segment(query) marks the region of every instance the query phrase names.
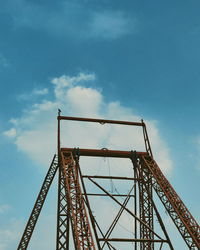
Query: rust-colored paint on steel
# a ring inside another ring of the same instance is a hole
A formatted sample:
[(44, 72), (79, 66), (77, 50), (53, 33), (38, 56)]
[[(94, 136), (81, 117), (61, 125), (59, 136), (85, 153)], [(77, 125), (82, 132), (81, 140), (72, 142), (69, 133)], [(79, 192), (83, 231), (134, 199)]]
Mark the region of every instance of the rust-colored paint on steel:
[(110, 124), (118, 124), (122, 125), (139, 126), (143, 126), (141, 127), (145, 126), (145, 123), (143, 122), (134, 122), (126, 121), (112, 120), (100, 119), (88, 118), (74, 117), (62, 116), (58, 116), (57, 119), (60, 120), (69, 120), (74, 121), (91, 122), (103, 124), (109, 123)]
[[(61, 148), (61, 151), (64, 152), (74, 152), (72, 151), (78, 152), (79, 155), (82, 156), (102, 157), (109, 157), (126, 158), (132, 158), (133, 154), (133, 151), (121, 151), (117, 150), (99, 149), (89, 149), (71, 148)], [(148, 155), (147, 152), (136, 152), (138, 156), (146, 156)]]
[[(134, 242), (135, 250), (141, 249), (146, 250), (154, 250), (154, 243), (161, 243), (160, 248), (161, 250), (163, 243), (168, 243), (170, 250), (174, 249), (155, 204), (153, 200), (152, 189), (153, 188), (162, 202), (189, 248), (192, 249), (200, 248), (200, 227), (189, 212), (154, 160), (145, 124), (143, 120), (136, 122), (99, 119), (61, 116), (61, 111), (58, 109), (58, 136), (57, 140), (58, 146), (58, 161), (54, 159), (51, 165), (43, 184), (23, 235), (18, 250), (26, 250), (33, 231), (46, 197), (47, 193), (55, 175), (57, 168), (59, 172), (58, 198), (57, 227), (57, 239), (56, 250), (69, 250), (70, 234), (74, 240), (74, 246), (76, 250), (91, 249), (89, 250), (102, 249), (106, 243), (109, 249), (114, 249), (111, 242)], [(113, 124), (134, 126), (138, 126), (142, 127), (146, 152), (111, 150), (105, 148), (97, 149), (60, 148), (60, 141), (61, 137), (60, 130), (60, 124), (61, 120), (66, 120), (84, 122), (90, 122), (102, 124)], [(81, 169), (79, 165), (79, 156), (106, 157), (124, 158), (131, 159), (133, 166), (134, 174), (132, 177), (96, 175), (82, 175)], [(92, 213), (88, 196), (107, 196), (120, 206), (120, 209), (105, 235), (101, 229)], [(134, 238), (109, 238), (123, 211), (127, 212), (132, 216), (135, 226)], [(109, 192), (93, 179), (100, 179), (133, 180), (134, 185), (127, 196), (121, 192), (115, 195)], [(86, 178), (104, 193), (87, 193), (83, 179)], [(153, 222), (153, 217), (154, 213), (160, 225), (165, 239), (154, 231)], [(126, 206), (130, 197), (134, 199), (134, 212)], [(126, 197), (122, 203), (114, 197)]]
[(72, 153), (71, 153), (66, 156), (61, 151), (61, 164), (62, 172), (66, 189), (66, 193), (67, 199), (69, 206), (69, 214), (71, 221), (72, 229), (72, 233), (74, 238), (75, 248), (78, 250), (90, 249), (91, 250), (97, 250), (94, 243), (93, 236), (90, 223), (89, 222), (89, 217), (84, 200), (82, 195), (77, 195), (82, 193), (79, 179), (79, 175), (77, 166), (77, 162), (74, 159)]
[(149, 172), (152, 176), (152, 184), (158, 196), (168, 212), (181, 235), (190, 249), (196, 249), (196, 247), (200, 250), (200, 227), (187, 208), (176, 192), (172, 186), (166, 178), (157, 164), (152, 157), (142, 157), (141, 162), (143, 168)]

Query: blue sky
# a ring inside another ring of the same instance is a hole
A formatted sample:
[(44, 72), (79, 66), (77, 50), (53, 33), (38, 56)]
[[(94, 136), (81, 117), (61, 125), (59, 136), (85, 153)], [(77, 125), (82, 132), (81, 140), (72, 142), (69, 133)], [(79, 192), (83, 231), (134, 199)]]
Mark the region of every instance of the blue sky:
[[(140, 120), (142, 118), (147, 122), (155, 158), (195, 218), (199, 221), (200, 201), (199, 196), (200, 160), (200, 120), (199, 115), (200, 97), (200, 19), (199, 14), (200, 2), (196, 0), (188, 1), (145, 1), (91, 0), (57, 1), (10, 0), (1, 2), (0, 19), (0, 105), (1, 155), (0, 164), (1, 168), (0, 183), (0, 250), (13, 250), (16, 245), (46, 170), (56, 149), (56, 122), (57, 108), (61, 108), (64, 115), (99, 117), (114, 119)], [(111, 130), (111, 128), (101, 129), (97, 136), (94, 127), (83, 127), (69, 123), (65, 131), (65, 138), (62, 145), (85, 146), (86, 141), (92, 147), (108, 146), (129, 148), (133, 140), (135, 148), (142, 147), (138, 134), (133, 132), (133, 139), (127, 139), (132, 131)], [(49, 223), (54, 208), (46, 208), (48, 217), (43, 219)], [(91, 135), (92, 139), (84, 138), (84, 131)], [(52, 192), (49, 199), (51, 205), (54, 201)], [(79, 131), (82, 136), (74, 135), (75, 131)], [(183, 250), (185, 245), (177, 240)], [(36, 236), (34, 245), (39, 241)], [(47, 245), (42, 249), (50, 249)]]

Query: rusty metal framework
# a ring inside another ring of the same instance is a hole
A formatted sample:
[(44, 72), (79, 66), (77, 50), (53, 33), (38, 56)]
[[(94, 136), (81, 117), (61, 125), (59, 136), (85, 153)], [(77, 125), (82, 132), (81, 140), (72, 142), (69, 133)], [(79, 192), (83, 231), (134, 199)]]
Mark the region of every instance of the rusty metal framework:
[(58, 169), (59, 174), (58, 179), (58, 198), (57, 217), (57, 232), (56, 249), (59, 250), (69, 250), (69, 228), (70, 230), (69, 223), (70, 223), (69, 218), (69, 208), (67, 200), (67, 195), (63, 173), (59, 170)]
[(175, 191), (169, 182), (165, 177), (155, 161), (149, 156), (144, 156), (139, 159), (142, 167), (145, 170), (151, 175), (154, 189), (165, 207), (176, 226), (189, 248), (190, 249), (200, 249), (200, 228), (198, 224), (193, 217), (185, 205)]
[[(138, 122), (121, 121), (87, 118), (71, 117), (61, 116), (59, 111), (58, 118), (58, 159), (54, 157), (44, 181), (41, 189), (17, 249), (20, 250), (27, 249), (31, 237), (49, 189), (55, 175), (58, 170), (58, 192), (57, 225), (56, 250), (70, 250), (73, 244), (75, 250), (87, 250), (107, 249), (112, 250), (127, 249), (127, 243), (136, 250), (161, 249), (167, 245), (169, 249), (174, 250), (173, 246), (153, 197), (157, 194), (189, 249), (200, 249), (200, 228), (199, 226), (160, 169), (154, 159), (144, 121)], [(129, 126), (137, 126), (142, 127), (146, 152), (127, 151), (100, 149), (60, 148), (60, 124), (61, 120), (98, 123), (103, 124), (117, 124)], [(81, 157), (97, 157), (122, 158), (129, 159), (132, 166), (133, 172), (133, 176), (120, 176), (102, 175), (82, 174), (81, 167), (79, 161)], [(118, 207), (118, 211), (110, 222), (110, 226), (106, 229), (101, 227), (101, 222), (104, 218), (97, 218), (94, 209), (91, 204), (92, 197), (106, 198), (111, 200)], [(133, 228), (132, 237), (113, 237), (113, 233), (117, 227), (123, 214), (128, 215), (133, 224)], [(102, 184), (101, 180), (119, 181), (124, 183), (128, 182), (131, 183), (130, 190), (127, 194), (109, 191), (107, 187)], [(86, 183), (90, 183), (93, 188), (93, 192), (87, 190)], [(118, 247), (119, 243), (124, 245), (124, 247)], [(131, 200), (133, 204), (132, 208), (129, 205)]]
[(71, 220), (72, 228), (73, 235), (76, 249), (95, 249), (94, 241), (92, 235), (91, 229), (87, 212), (83, 197), (82, 192), (79, 181), (78, 167), (73, 156), (71, 152), (61, 152), (61, 164), (62, 168), (61, 170), (63, 175), (67, 197), (67, 201), (69, 205), (69, 216)]
[[(153, 216), (153, 208), (152, 201), (153, 197), (152, 188), (152, 181), (151, 177), (148, 172), (146, 173), (140, 168), (138, 168), (138, 172), (139, 178), (142, 180), (138, 183), (139, 185), (139, 206), (140, 210), (139, 211), (140, 215), (140, 219), (146, 223), (149, 227), (153, 229), (154, 228), (153, 221), (154, 223)], [(143, 239), (154, 239), (154, 236), (152, 232), (146, 227), (142, 224), (140, 224), (140, 238)], [(147, 242), (143, 245), (142, 249), (154, 249), (154, 245), (153, 242)]]

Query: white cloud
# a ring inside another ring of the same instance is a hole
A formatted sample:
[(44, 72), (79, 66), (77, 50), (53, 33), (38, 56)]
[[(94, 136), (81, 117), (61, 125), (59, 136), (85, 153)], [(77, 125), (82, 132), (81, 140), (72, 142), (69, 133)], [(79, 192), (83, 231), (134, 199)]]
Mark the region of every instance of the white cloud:
[(15, 137), (17, 133), (16, 129), (14, 128), (12, 128), (4, 132), (4, 135), (8, 137)]
[(131, 33), (135, 31), (136, 21), (127, 16), (123, 12), (119, 11), (103, 11), (105, 12), (100, 12), (94, 13), (93, 18), (93, 20), (90, 25), (90, 28), (92, 32), (88, 33), (88, 35), (92, 34), (93, 37), (99, 38), (110, 39), (114, 39)]
[(90, 81), (94, 81), (95, 79), (95, 75), (93, 74), (89, 74), (79, 73), (78, 75), (74, 77), (70, 77), (65, 75), (63, 75), (60, 77), (55, 78), (50, 81), (54, 84), (55, 84), (55, 90), (54, 88), (55, 95), (57, 99), (62, 99), (62, 100), (66, 98), (66, 91), (67, 89), (72, 87), (78, 84), (78, 83)]
[[(97, 89), (90, 87), (85, 87), (85, 84), (95, 80), (95, 74), (89, 74), (81, 73), (73, 77), (67, 76), (63, 76), (52, 79), (54, 90), (54, 100), (44, 100), (38, 103), (33, 104), (30, 109), (25, 111), (20, 118), (11, 119), (13, 126), (10, 130), (3, 132), (7, 137), (14, 137), (14, 142), (19, 150), (23, 151), (32, 159), (41, 164), (45, 165), (49, 163), (52, 156), (56, 151), (56, 140), (57, 122), (56, 117), (58, 108), (62, 109), (63, 115), (88, 117), (98, 117), (112, 119), (118, 119), (134, 121), (139, 121), (140, 117), (136, 116), (130, 108), (123, 107), (119, 102), (105, 102), (102, 92)], [(144, 151), (144, 143), (141, 129), (134, 127), (95, 124), (72, 122), (62, 122), (62, 146), (77, 147), (85, 147), (117, 149)], [(155, 121), (146, 120), (151, 142), (156, 156), (155, 158), (165, 172), (169, 173), (172, 168), (172, 163), (169, 154), (169, 150), (160, 136)]]
[(92, 38), (101, 39), (115, 39), (131, 33), (135, 32), (137, 24), (136, 19), (127, 15), (125, 12), (116, 10), (106, 10), (105, 5), (97, 9), (86, 3), (81, 1), (63, 1), (62, 3), (56, 4), (56, 8), (45, 8), (44, 5), (23, 0), (17, 1), (8, 1), (9, 10), (14, 21), (14, 25), (19, 28), (24, 26), (36, 30), (41, 29), (44, 31), (53, 35), (64, 37), (69, 36), (81, 39), (88, 39)]
[(46, 88), (42, 88), (44, 89), (35, 89), (33, 92), (33, 94), (38, 95), (44, 95), (48, 94), (48, 89)]
[(28, 93), (24, 93), (19, 95), (17, 98), (19, 101), (30, 101), (32, 99), (42, 96), (47, 95), (49, 91), (48, 90), (47, 88), (39, 88), (41, 89), (37, 88), (39, 89), (33, 89), (32, 92)]
[(86, 116), (95, 116), (99, 114), (99, 108), (101, 107), (102, 101), (102, 96), (100, 92), (96, 90), (91, 88), (86, 88), (81, 86), (77, 86), (73, 88), (72, 88), (67, 91), (66, 99), (68, 100), (69, 104), (69, 109), (70, 107), (72, 113), (79, 115), (81, 115), (84, 113), (88, 115)]
[(17, 119), (15, 119), (11, 118), (9, 122), (15, 125), (17, 125)]

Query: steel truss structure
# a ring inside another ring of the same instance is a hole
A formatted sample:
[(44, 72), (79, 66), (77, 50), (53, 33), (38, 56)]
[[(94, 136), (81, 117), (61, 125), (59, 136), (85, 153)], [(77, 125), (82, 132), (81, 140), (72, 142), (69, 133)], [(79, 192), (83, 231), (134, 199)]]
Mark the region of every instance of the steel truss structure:
[[(118, 244), (131, 244), (132, 249), (140, 250), (153, 249), (161, 249), (167, 246), (169, 250), (174, 248), (157, 207), (154, 197), (157, 194), (189, 249), (200, 249), (200, 227), (173, 188), (158, 166), (153, 157), (145, 123), (143, 121), (139, 122), (134, 122), (84, 118), (61, 116), (59, 111), (58, 118), (58, 157), (54, 157), (44, 181), (17, 249), (22, 250), (27, 249), (31, 237), (51, 184), (57, 171), (58, 173), (58, 192), (57, 225), (56, 250), (67, 250), (72, 249), (72, 244), (74, 250), (119, 249), (128, 249), (125, 245), (121, 248)], [(60, 148), (60, 121), (66, 120), (97, 123), (104, 124), (117, 124), (131, 126), (138, 126), (142, 128), (144, 137), (145, 152), (99, 149)], [(90, 175), (82, 174), (81, 167), (79, 161), (81, 157), (97, 157), (122, 158), (129, 159), (133, 169), (133, 176)], [(100, 224), (91, 205), (91, 197), (106, 197), (119, 207), (118, 211), (112, 220), (109, 227), (105, 230)], [(118, 225), (121, 217), (125, 213), (130, 216), (133, 223), (133, 227), (132, 238), (112, 237), (113, 233)], [(131, 183), (131, 188), (127, 194), (110, 192), (99, 180), (114, 180)], [(86, 185), (87, 181), (96, 188), (93, 189), (101, 192), (88, 192)], [(127, 207), (131, 199), (133, 203), (133, 208)], [(155, 226), (155, 221), (157, 221), (158, 226)], [(159, 225), (159, 233), (156, 231)], [(123, 197), (123, 201), (118, 199)]]

